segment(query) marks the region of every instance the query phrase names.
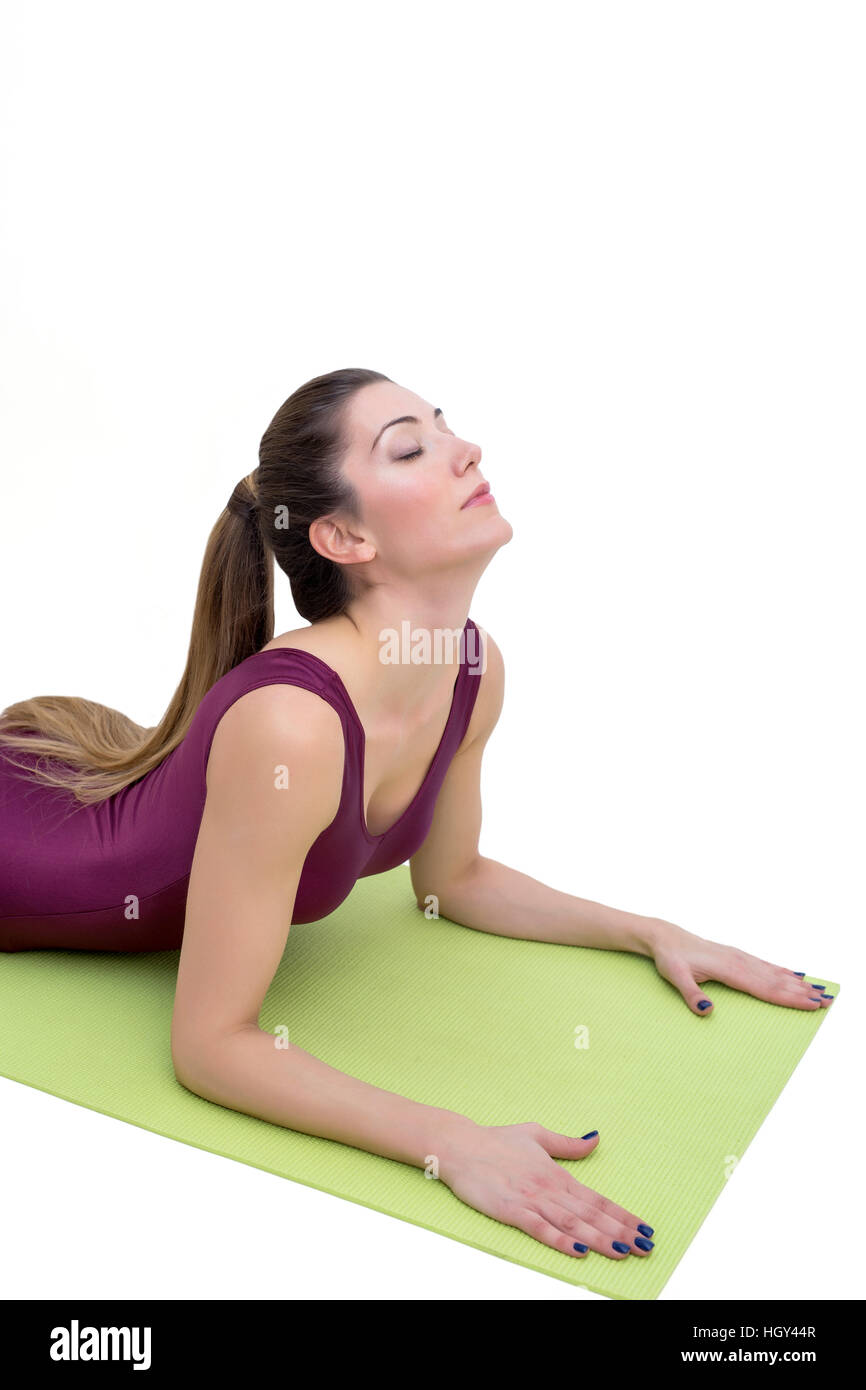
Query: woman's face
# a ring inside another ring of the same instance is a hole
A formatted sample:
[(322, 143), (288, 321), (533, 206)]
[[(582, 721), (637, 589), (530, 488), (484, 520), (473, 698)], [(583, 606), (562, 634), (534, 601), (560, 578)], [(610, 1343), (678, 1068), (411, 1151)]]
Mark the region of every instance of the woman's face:
[(480, 472), (481, 448), (454, 433), (447, 415), (407, 389), (390, 382), (377, 382), (358, 390), (349, 402), (350, 445), (342, 470), (360, 500), (361, 521), (348, 527), (353, 535), (362, 534), (366, 543), (356, 558), (367, 559), (373, 546), (378, 560), (390, 574), (410, 580), (472, 560), (487, 559), (512, 537), (513, 530), (493, 499), (467, 507), (467, 500), (486, 480)]

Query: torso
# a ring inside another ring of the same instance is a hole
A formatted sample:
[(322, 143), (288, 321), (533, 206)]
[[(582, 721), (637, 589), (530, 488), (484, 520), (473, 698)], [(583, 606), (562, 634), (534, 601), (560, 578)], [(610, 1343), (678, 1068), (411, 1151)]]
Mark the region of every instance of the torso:
[[(369, 833), (378, 837), (395, 824), (416, 797), (441, 740), (451, 708), (458, 666), (443, 667), (439, 698), (432, 709), (424, 711), (407, 708), (405, 718), (389, 726), (377, 720), (370, 694), (371, 679), (354, 662), (345, 642), (325, 620), (312, 626), (287, 632), (265, 644), (262, 651), (280, 647), (299, 648), (310, 652), (335, 670), (344, 684), (365, 731), (364, 790), (365, 819)], [(473, 737), (481, 701), (482, 683), (464, 743)]]

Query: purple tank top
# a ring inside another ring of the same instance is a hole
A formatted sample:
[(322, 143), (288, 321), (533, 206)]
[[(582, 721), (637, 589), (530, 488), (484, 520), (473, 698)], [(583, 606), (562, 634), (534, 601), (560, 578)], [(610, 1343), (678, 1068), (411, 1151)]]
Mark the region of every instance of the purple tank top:
[[(481, 639), (471, 617), (463, 630), (451, 707), (443, 735), (416, 796), (398, 820), (379, 836), (367, 831), (363, 800), (365, 736), (359, 716), (337, 672), (318, 657), (298, 648), (275, 648), (249, 656), (216, 681), (200, 703), (183, 742), (143, 778), (100, 802), (82, 807), (67, 791), (30, 782), (0, 754), (0, 950), (59, 949), (146, 951), (180, 948), (183, 934), (187, 891), (194, 849), (205, 804), (207, 759), (217, 725), (228, 708), (248, 691), (275, 683), (296, 684), (319, 695), (337, 710), (343, 726), (345, 749), (341, 797), (336, 816), (308, 850), (297, 891), (291, 923), (317, 921), (332, 912), (348, 895), (358, 878), (387, 871), (406, 861), (423, 843), (431, 824), (436, 799), (450, 763), (467, 730), (478, 690), (482, 664)], [(29, 756), (16, 750), (12, 756), (25, 763)]]

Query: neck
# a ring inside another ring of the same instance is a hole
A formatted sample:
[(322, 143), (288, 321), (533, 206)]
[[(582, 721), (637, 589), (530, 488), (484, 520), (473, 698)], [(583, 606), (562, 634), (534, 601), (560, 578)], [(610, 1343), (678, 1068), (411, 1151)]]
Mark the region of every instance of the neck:
[(446, 576), (425, 576), (423, 587), (390, 582), (372, 587), (351, 603), (342, 618), (359, 664), (365, 672), (371, 697), (383, 717), (400, 717), (410, 705), (445, 702), (450, 696), (461, 658), (468, 661), (480, 660), (480, 654), (470, 644), (463, 649), (460, 636), (466, 623), (474, 593), (477, 575), (456, 582), (453, 574)]

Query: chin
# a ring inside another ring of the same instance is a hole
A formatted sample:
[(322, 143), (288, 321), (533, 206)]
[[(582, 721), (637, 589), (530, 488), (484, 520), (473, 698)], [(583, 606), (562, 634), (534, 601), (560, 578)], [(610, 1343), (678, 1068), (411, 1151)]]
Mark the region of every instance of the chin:
[(496, 530), (497, 533), (502, 534), (498, 544), (505, 544), (513, 538), (514, 530), (510, 522), (500, 514), (496, 513), (499, 525), (495, 528), (491, 525), (491, 530)]
[(514, 531), (510, 522), (497, 511), (495, 515), (489, 517), (486, 524), (483, 528), (479, 526), (477, 538), (477, 547), (480, 552), (486, 552), (492, 554), (512, 539)]

